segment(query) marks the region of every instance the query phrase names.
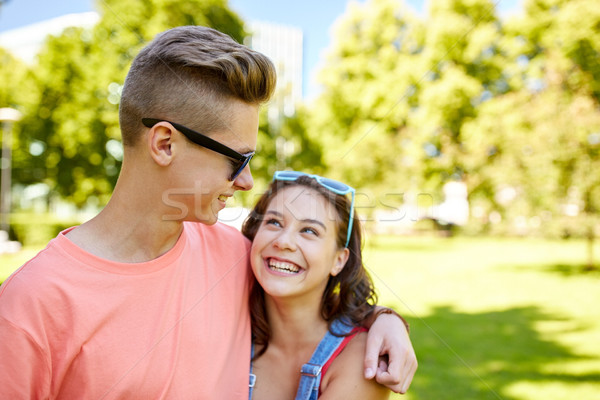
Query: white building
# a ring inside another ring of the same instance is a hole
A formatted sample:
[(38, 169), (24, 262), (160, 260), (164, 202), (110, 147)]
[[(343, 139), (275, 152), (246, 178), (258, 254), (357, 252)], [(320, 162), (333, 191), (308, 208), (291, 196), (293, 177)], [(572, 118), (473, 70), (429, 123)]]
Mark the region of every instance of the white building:
[(65, 29), (69, 27), (76, 26), (86, 28), (92, 28), (100, 19), (99, 13), (93, 12), (87, 12), (85, 13), (69, 14), (10, 30), (0, 33), (0, 46), (8, 50), (19, 58), (28, 63), (32, 63), (41, 48), (42, 45), (48, 35), (58, 35)]
[(246, 44), (252, 48), (268, 56), (274, 62), (277, 72), (277, 88), (269, 107), (269, 121), (276, 123), (286, 116), (292, 116), (295, 112), (296, 104), (302, 100), (303, 52), (303, 33), (301, 29), (295, 27), (266, 22), (255, 21), (249, 24), (250, 37), (246, 40)]

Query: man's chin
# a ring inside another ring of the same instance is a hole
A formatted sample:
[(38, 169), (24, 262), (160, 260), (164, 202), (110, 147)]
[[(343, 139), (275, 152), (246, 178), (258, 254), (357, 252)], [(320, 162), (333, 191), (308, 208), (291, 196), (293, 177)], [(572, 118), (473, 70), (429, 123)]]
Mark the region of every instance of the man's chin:
[(207, 213), (204, 215), (200, 215), (196, 216), (198, 217), (197, 223), (198, 222), (208, 225), (214, 225), (218, 220), (218, 211), (212, 210), (211, 211), (213, 212)]

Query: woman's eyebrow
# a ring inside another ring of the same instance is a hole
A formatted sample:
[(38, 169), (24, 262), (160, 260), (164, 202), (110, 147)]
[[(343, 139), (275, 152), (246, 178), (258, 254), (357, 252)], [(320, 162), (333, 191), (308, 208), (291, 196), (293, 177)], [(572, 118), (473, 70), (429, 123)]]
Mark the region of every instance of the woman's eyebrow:
[[(299, 221), (306, 223), (315, 224), (321, 226), (326, 232), (327, 228), (324, 223), (318, 220), (314, 219), (306, 218)], [(283, 214), (275, 210), (267, 210), (264, 215), (271, 214), (281, 218)]]
[(272, 214), (276, 216), (280, 217), (283, 215), (279, 212), (274, 210), (268, 210), (265, 212), (265, 216), (267, 214)]
[(326, 226), (321, 221), (313, 219), (302, 219), (301, 221), (305, 223), (310, 223), (319, 225), (325, 230), (327, 230)]

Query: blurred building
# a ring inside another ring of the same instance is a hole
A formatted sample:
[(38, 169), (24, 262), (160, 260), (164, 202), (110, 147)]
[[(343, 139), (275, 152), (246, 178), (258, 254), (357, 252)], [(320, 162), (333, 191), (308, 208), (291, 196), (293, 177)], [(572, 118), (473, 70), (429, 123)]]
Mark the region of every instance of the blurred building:
[(277, 72), (277, 88), (269, 107), (269, 121), (277, 125), (283, 117), (291, 117), (295, 112), (296, 106), (303, 98), (302, 88), (303, 64), (303, 33), (301, 29), (295, 27), (260, 21), (254, 21), (249, 24), (250, 35), (246, 41), (248, 46), (268, 56), (274, 62)]
[(99, 13), (94, 12), (88, 12), (84, 13), (69, 14), (10, 30), (0, 33), (0, 46), (6, 49), (19, 58), (28, 63), (32, 63), (40, 50), (45, 40), (48, 35), (59, 35), (64, 29), (74, 26), (89, 28), (93, 27), (100, 19)]

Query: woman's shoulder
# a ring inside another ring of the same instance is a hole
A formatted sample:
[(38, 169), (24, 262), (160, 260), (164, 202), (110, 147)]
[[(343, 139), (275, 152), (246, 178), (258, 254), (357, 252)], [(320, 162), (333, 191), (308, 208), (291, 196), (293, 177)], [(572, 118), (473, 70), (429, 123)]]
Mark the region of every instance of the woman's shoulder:
[(339, 354), (332, 362), (322, 379), (321, 386), (322, 395), (318, 398), (325, 400), (329, 398), (345, 398), (346, 400), (367, 398), (372, 399), (388, 399), (390, 390), (379, 384), (374, 380), (368, 380), (364, 378), (363, 368), (367, 342), (367, 331), (361, 330), (356, 333)]

